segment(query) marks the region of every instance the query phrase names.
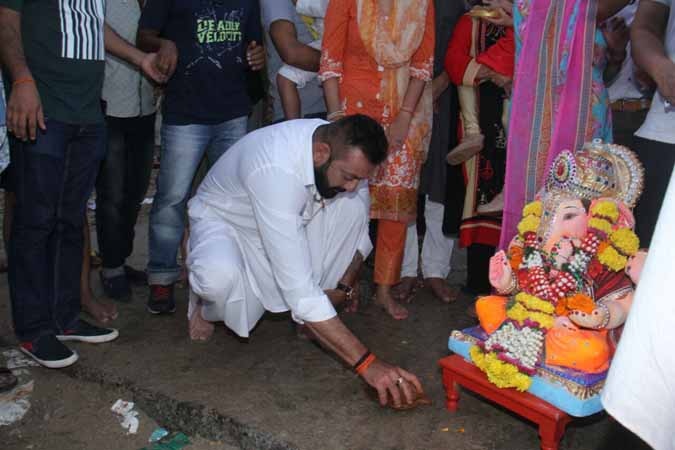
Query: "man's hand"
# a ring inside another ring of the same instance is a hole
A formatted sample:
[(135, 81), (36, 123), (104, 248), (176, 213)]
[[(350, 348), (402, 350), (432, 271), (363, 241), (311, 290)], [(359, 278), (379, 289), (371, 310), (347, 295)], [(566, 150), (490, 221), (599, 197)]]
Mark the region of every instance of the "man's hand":
[(391, 396), (394, 407), (399, 408), (403, 403), (408, 404), (413, 403), (418, 396), (418, 394), (423, 392), (422, 386), (416, 376), (404, 370), (399, 367), (395, 367), (377, 358), (362, 375), (365, 381), (371, 386), (377, 390), (380, 403), (383, 407), (387, 404), (389, 395)]
[(173, 41), (162, 39), (160, 47), (157, 53), (157, 69), (168, 79), (172, 76), (176, 68), (178, 56), (178, 52), (175, 44)]
[(626, 50), (630, 37), (630, 30), (623, 18), (619, 17), (615, 17), (605, 22), (601, 26), (601, 30), (607, 43), (607, 47), (610, 63), (621, 64), (626, 56)]
[(38, 127), (45, 132), (46, 128), (40, 97), (34, 82), (30, 81), (17, 84), (12, 87), (7, 107), (6, 119), (8, 131), (12, 132), (17, 139), (24, 141), (36, 139), (36, 129)]
[(354, 313), (358, 311), (359, 304), (360, 298), (360, 284), (357, 279), (357, 281), (352, 287), (353, 291), (352, 292), (352, 299), (346, 302), (345, 303), (343, 311), (349, 313)]
[(482, 19), (493, 24), (504, 27), (513, 27), (513, 19), (512, 15), (513, 7), (513, 3), (506, 0), (485, 0), (485, 5), (495, 11), (499, 14), (496, 18), (487, 18)]
[(164, 72), (159, 69), (158, 64), (158, 53), (146, 53), (141, 62), (140, 66), (144, 74), (156, 82), (162, 84), (166, 82), (169, 78)]
[(265, 65), (265, 54), (264, 47), (258, 45), (256, 41), (251, 41), (248, 46), (246, 53), (247, 61), (249, 66), (253, 71), (257, 71), (262, 69)]
[(493, 72), (490, 78), (493, 83), (502, 88), (506, 91), (506, 95), (510, 97), (512, 88), (512, 79), (509, 77), (503, 75), (496, 72)]
[(656, 72), (654, 81), (656, 82), (658, 91), (664, 99), (674, 105), (675, 105), (675, 63), (669, 60), (664, 60), (660, 67)]

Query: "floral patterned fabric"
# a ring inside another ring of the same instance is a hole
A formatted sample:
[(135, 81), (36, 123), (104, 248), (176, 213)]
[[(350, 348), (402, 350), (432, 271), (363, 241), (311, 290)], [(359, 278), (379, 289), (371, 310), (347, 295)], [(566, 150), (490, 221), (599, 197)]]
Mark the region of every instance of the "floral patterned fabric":
[[(319, 76), (322, 81), (336, 77), (340, 79), (339, 91), (342, 107), (346, 114), (365, 114), (375, 119), (387, 130), (399, 112), (410, 78), (431, 81), (433, 73), (434, 37), (434, 13), (433, 2), (426, 0), (399, 0), (392, 2), (390, 10), (385, 16), (380, 9), (381, 0), (344, 0), (330, 2), (327, 10)], [(412, 120), (405, 145), (401, 150), (390, 153), (385, 163), (380, 165), (370, 181), (371, 203), (371, 217), (408, 223), (416, 218), (417, 191), (421, 167), (426, 157), (431, 134), (432, 116), (431, 85), (427, 83)]]
[(0, 74), (0, 173), (8, 166), (10, 157), (9, 154), (9, 145), (6, 124), (6, 106), (2, 76)]

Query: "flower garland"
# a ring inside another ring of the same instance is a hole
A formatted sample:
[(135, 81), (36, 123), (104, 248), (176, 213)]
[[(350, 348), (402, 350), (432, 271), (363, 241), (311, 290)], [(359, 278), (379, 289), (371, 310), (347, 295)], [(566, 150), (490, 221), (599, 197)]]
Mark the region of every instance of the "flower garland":
[(489, 381), (501, 388), (515, 388), (522, 392), (526, 391), (530, 387), (532, 380), (530, 376), (522, 374), (516, 366), (505, 362), (499, 359), (493, 353), (485, 353), (477, 346), (470, 347), (470, 355), (472, 360), (477, 367), (488, 375)]
[(507, 320), (482, 345), (471, 347), (470, 354), (472, 361), (487, 374), (489, 380), (499, 387), (511, 387), (521, 390), (527, 390), (542, 355), (545, 335), (548, 329), (553, 328), (556, 315), (566, 315), (574, 309), (590, 313), (595, 309), (595, 301), (583, 293), (585, 275), (596, 260), (609, 270), (618, 271), (624, 269), (629, 257), (635, 254), (639, 248), (639, 240), (633, 231), (626, 227), (614, 229), (620, 214), (617, 205), (611, 201), (599, 201), (591, 207), (587, 234), (558, 272), (552, 271), (550, 261), (541, 248), (537, 234), (543, 212), (543, 205), (539, 200), (524, 206), (523, 217), (518, 226), (519, 236), (523, 244), (522, 250), (510, 252), (512, 267), (518, 271), (517, 277), (521, 290), (507, 310)]

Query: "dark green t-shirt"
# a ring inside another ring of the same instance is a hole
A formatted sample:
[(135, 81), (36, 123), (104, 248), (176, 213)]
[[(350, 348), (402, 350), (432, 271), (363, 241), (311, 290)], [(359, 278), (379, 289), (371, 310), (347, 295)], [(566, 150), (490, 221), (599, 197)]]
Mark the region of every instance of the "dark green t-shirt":
[(24, 52), (28, 66), (37, 85), (46, 117), (71, 124), (84, 124), (101, 122), (103, 118), (100, 101), (104, 72), (105, 49), (104, 44), (104, 26), (105, 0), (0, 0), (0, 5), (21, 12), (21, 29)]

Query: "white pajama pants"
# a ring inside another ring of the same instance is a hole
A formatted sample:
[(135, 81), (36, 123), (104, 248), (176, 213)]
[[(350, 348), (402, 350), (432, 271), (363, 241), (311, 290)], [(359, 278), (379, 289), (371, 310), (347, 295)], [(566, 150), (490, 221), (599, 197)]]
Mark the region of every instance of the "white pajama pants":
[[(431, 201), (427, 196), (425, 204), (425, 212), (426, 232), (424, 237), (421, 258), (421, 270), (424, 278), (447, 278), (450, 271), (450, 262), (455, 243), (454, 239), (446, 237), (442, 231), (444, 212), (444, 205)], [(412, 222), (408, 227), (403, 262), (401, 272), (401, 277), (416, 277), (418, 273), (419, 258), (418, 237), (416, 223)]]
[[(189, 254), (187, 259), (191, 294), (202, 299), (202, 317), (209, 321), (222, 321), (239, 336), (248, 337), (250, 331), (266, 311), (281, 312), (290, 310), (274, 280), (272, 267), (260, 242), (258, 235), (248, 236), (234, 228), (215, 207), (199, 204), (193, 200), (190, 209), (190, 225)], [(368, 221), (369, 201), (366, 188), (359, 193), (344, 194), (327, 203), (306, 225), (306, 233), (310, 250), (314, 279), (322, 289), (334, 289), (350, 264), (357, 250), (366, 258), (373, 248), (368, 233)], [(276, 263), (292, 265), (294, 261), (280, 261)]]

